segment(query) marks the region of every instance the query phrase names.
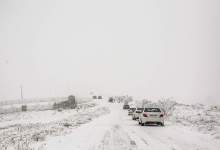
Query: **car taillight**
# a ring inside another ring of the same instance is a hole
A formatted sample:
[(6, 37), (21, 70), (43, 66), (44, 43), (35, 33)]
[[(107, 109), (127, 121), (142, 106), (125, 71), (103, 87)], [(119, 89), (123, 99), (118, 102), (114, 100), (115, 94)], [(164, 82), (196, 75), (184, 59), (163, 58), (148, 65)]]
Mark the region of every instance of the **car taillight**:
[(148, 117), (148, 115), (147, 114), (143, 114), (144, 117)]
[(160, 117), (164, 117), (163, 113), (162, 115), (161, 113)]

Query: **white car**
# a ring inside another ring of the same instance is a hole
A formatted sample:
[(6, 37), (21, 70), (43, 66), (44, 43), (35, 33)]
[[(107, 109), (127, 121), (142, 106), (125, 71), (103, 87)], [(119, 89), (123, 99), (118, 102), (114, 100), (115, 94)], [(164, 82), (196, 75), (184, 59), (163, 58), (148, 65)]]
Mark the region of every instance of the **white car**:
[(135, 107), (131, 107), (128, 111), (128, 115), (133, 115), (134, 111), (135, 113), (136, 108)]
[(139, 117), (143, 111), (145, 109), (143, 108), (136, 108), (136, 111), (133, 113), (132, 118), (134, 120), (139, 119)]
[(144, 108), (144, 110), (139, 117), (139, 120), (138, 121), (140, 125), (144, 126), (146, 124), (150, 123), (157, 124), (163, 126), (164, 126), (164, 115), (163, 111), (159, 108), (155, 108), (155, 107), (153, 108)]

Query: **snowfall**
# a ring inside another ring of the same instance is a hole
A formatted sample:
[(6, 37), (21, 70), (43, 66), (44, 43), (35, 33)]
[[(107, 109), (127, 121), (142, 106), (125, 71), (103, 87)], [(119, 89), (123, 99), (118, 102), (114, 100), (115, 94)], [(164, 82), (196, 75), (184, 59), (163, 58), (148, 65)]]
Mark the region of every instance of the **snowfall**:
[(137, 121), (132, 120), (130, 115), (129, 117), (126, 110), (122, 110), (123, 103), (109, 103), (105, 100), (96, 100), (83, 104), (82, 103), (80, 109), (58, 110), (38, 110), (31, 111), (0, 114), (0, 150), (160, 150), (158, 149), (167, 150), (220, 150), (220, 106), (210, 106), (199, 104), (191, 105), (181, 104), (171, 101), (166, 101), (163, 105), (167, 112), (164, 127), (152, 125), (144, 126), (140, 126)]

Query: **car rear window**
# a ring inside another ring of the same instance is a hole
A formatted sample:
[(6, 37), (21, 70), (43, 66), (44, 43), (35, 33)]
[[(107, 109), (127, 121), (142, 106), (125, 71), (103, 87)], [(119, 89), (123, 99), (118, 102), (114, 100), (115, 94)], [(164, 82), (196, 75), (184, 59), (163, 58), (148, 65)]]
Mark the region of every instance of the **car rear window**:
[(136, 108), (130, 108), (130, 110), (135, 111)]
[(137, 108), (137, 111), (143, 111), (144, 108)]
[(144, 112), (161, 112), (159, 108), (145, 108)]

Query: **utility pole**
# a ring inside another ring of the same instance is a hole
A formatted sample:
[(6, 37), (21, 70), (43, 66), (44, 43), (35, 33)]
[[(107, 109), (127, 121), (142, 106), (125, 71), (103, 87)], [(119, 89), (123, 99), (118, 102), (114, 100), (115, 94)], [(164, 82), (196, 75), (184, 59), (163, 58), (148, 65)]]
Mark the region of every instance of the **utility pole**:
[(22, 103), (21, 108), (22, 113), (23, 111), (27, 111), (27, 105), (24, 105), (24, 101), (22, 100), (24, 100), (23, 95), (23, 86), (21, 84), (20, 88), (21, 96), (21, 105)]
[(20, 88), (21, 96), (21, 100), (23, 103), (23, 88), (21, 84)]

